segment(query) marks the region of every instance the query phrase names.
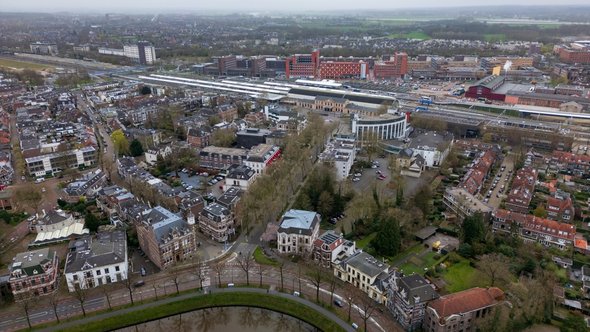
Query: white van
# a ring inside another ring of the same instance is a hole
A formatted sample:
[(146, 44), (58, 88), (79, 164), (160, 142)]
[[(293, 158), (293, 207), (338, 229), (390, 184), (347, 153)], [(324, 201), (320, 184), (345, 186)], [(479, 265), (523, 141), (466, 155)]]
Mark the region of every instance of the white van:
[(293, 295), (299, 297), (300, 296), (300, 292), (296, 291), (295, 292), (294, 290)]

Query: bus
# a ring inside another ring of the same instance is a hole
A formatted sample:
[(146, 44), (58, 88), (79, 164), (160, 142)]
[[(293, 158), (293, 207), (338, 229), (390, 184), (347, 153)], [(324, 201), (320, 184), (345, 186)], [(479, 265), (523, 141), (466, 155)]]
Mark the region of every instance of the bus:
[(419, 103), (422, 105), (426, 105), (428, 106), (432, 104), (432, 98), (429, 96), (421, 96), (419, 100)]

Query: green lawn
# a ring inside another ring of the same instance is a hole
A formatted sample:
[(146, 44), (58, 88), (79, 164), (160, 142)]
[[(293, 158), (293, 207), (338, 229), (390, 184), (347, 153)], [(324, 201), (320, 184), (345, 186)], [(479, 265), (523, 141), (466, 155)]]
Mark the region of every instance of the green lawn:
[(489, 42), (494, 41), (503, 41), (506, 39), (506, 35), (504, 34), (484, 34), (483, 36), (484, 40)]
[(403, 264), (400, 268), (405, 274), (410, 274), (414, 273), (422, 275), (426, 272), (425, 268), (431, 269), (437, 261), (438, 261), (443, 257), (433, 251), (429, 251), (421, 257), (414, 257), (410, 258), (407, 262)]
[(454, 264), (447, 268), (446, 272), (444, 272), (443, 277), (447, 284), (446, 291), (452, 293), (464, 290), (470, 288), (474, 286), (476, 269), (471, 267), (468, 260), (463, 260), (459, 262)]
[(274, 266), (278, 266), (278, 263), (274, 260), (265, 255), (263, 251), (260, 247), (257, 247), (253, 253), (254, 259), (258, 264)]
[(413, 32), (405, 33), (397, 33), (388, 35), (387, 37), (391, 39), (398, 38), (413, 39), (426, 40), (431, 39), (431, 37), (423, 32), (417, 31), (411, 31)]
[(365, 249), (373, 239), (376, 235), (376, 233), (372, 233), (367, 236), (357, 241), (356, 242), (356, 247), (360, 249)]
[(49, 65), (45, 65), (28, 62), (0, 58), (0, 67), (3, 67), (13, 69), (23, 69), (42, 70), (48, 68), (53, 68), (53, 67)]
[(198, 296), (157, 307), (153, 307), (138, 311), (133, 312), (133, 314), (124, 314), (66, 329), (69, 331), (81, 331), (85, 332), (114, 330), (152, 320), (166, 317), (182, 313), (205, 308), (225, 306), (247, 306), (263, 308), (284, 313), (303, 320), (315, 326), (322, 331), (344, 331), (338, 324), (323, 315), (310, 308), (292, 300), (276, 296), (256, 293), (238, 292), (221, 293)]

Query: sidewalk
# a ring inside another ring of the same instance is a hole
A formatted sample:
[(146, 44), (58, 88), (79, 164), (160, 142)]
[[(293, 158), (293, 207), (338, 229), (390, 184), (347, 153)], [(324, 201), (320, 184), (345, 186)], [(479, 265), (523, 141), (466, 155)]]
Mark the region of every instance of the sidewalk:
[[(179, 296), (164, 299), (127, 308), (113, 311), (65, 323), (39, 330), (40, 331), (59, 331), (95, 321), (100, 321), (107, 318), (128, 314), (148, 308), (156, 307), (197, 296), (205, 296), (201, 293), (190, 292)], [(324, 308), (303, 298), (283, 293), (272, 292), (271, 295), (293, 300), (306, 306), (320, 313), (338, 324), (346, 331), (353, 332), (355, 329), (336, 315)], [(241, 292), (266, 294), (268, 290), (257, 288), (226, 288), (222, 289), (212, 288), (210, 293), (243, 293)]]

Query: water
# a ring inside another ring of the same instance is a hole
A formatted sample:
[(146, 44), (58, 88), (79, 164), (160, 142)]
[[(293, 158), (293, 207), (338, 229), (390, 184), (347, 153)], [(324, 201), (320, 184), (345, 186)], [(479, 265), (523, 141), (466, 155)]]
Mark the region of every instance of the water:
[(177, 331), (214, 332), (229, 332), (233, 331), (246, 332), (315, 332), (319, 330), (305, 322), (293, 317), (269, 310), (250, 307), (218, 307), (198, 310), (153, 321), (118, 330), (126, 332)]

